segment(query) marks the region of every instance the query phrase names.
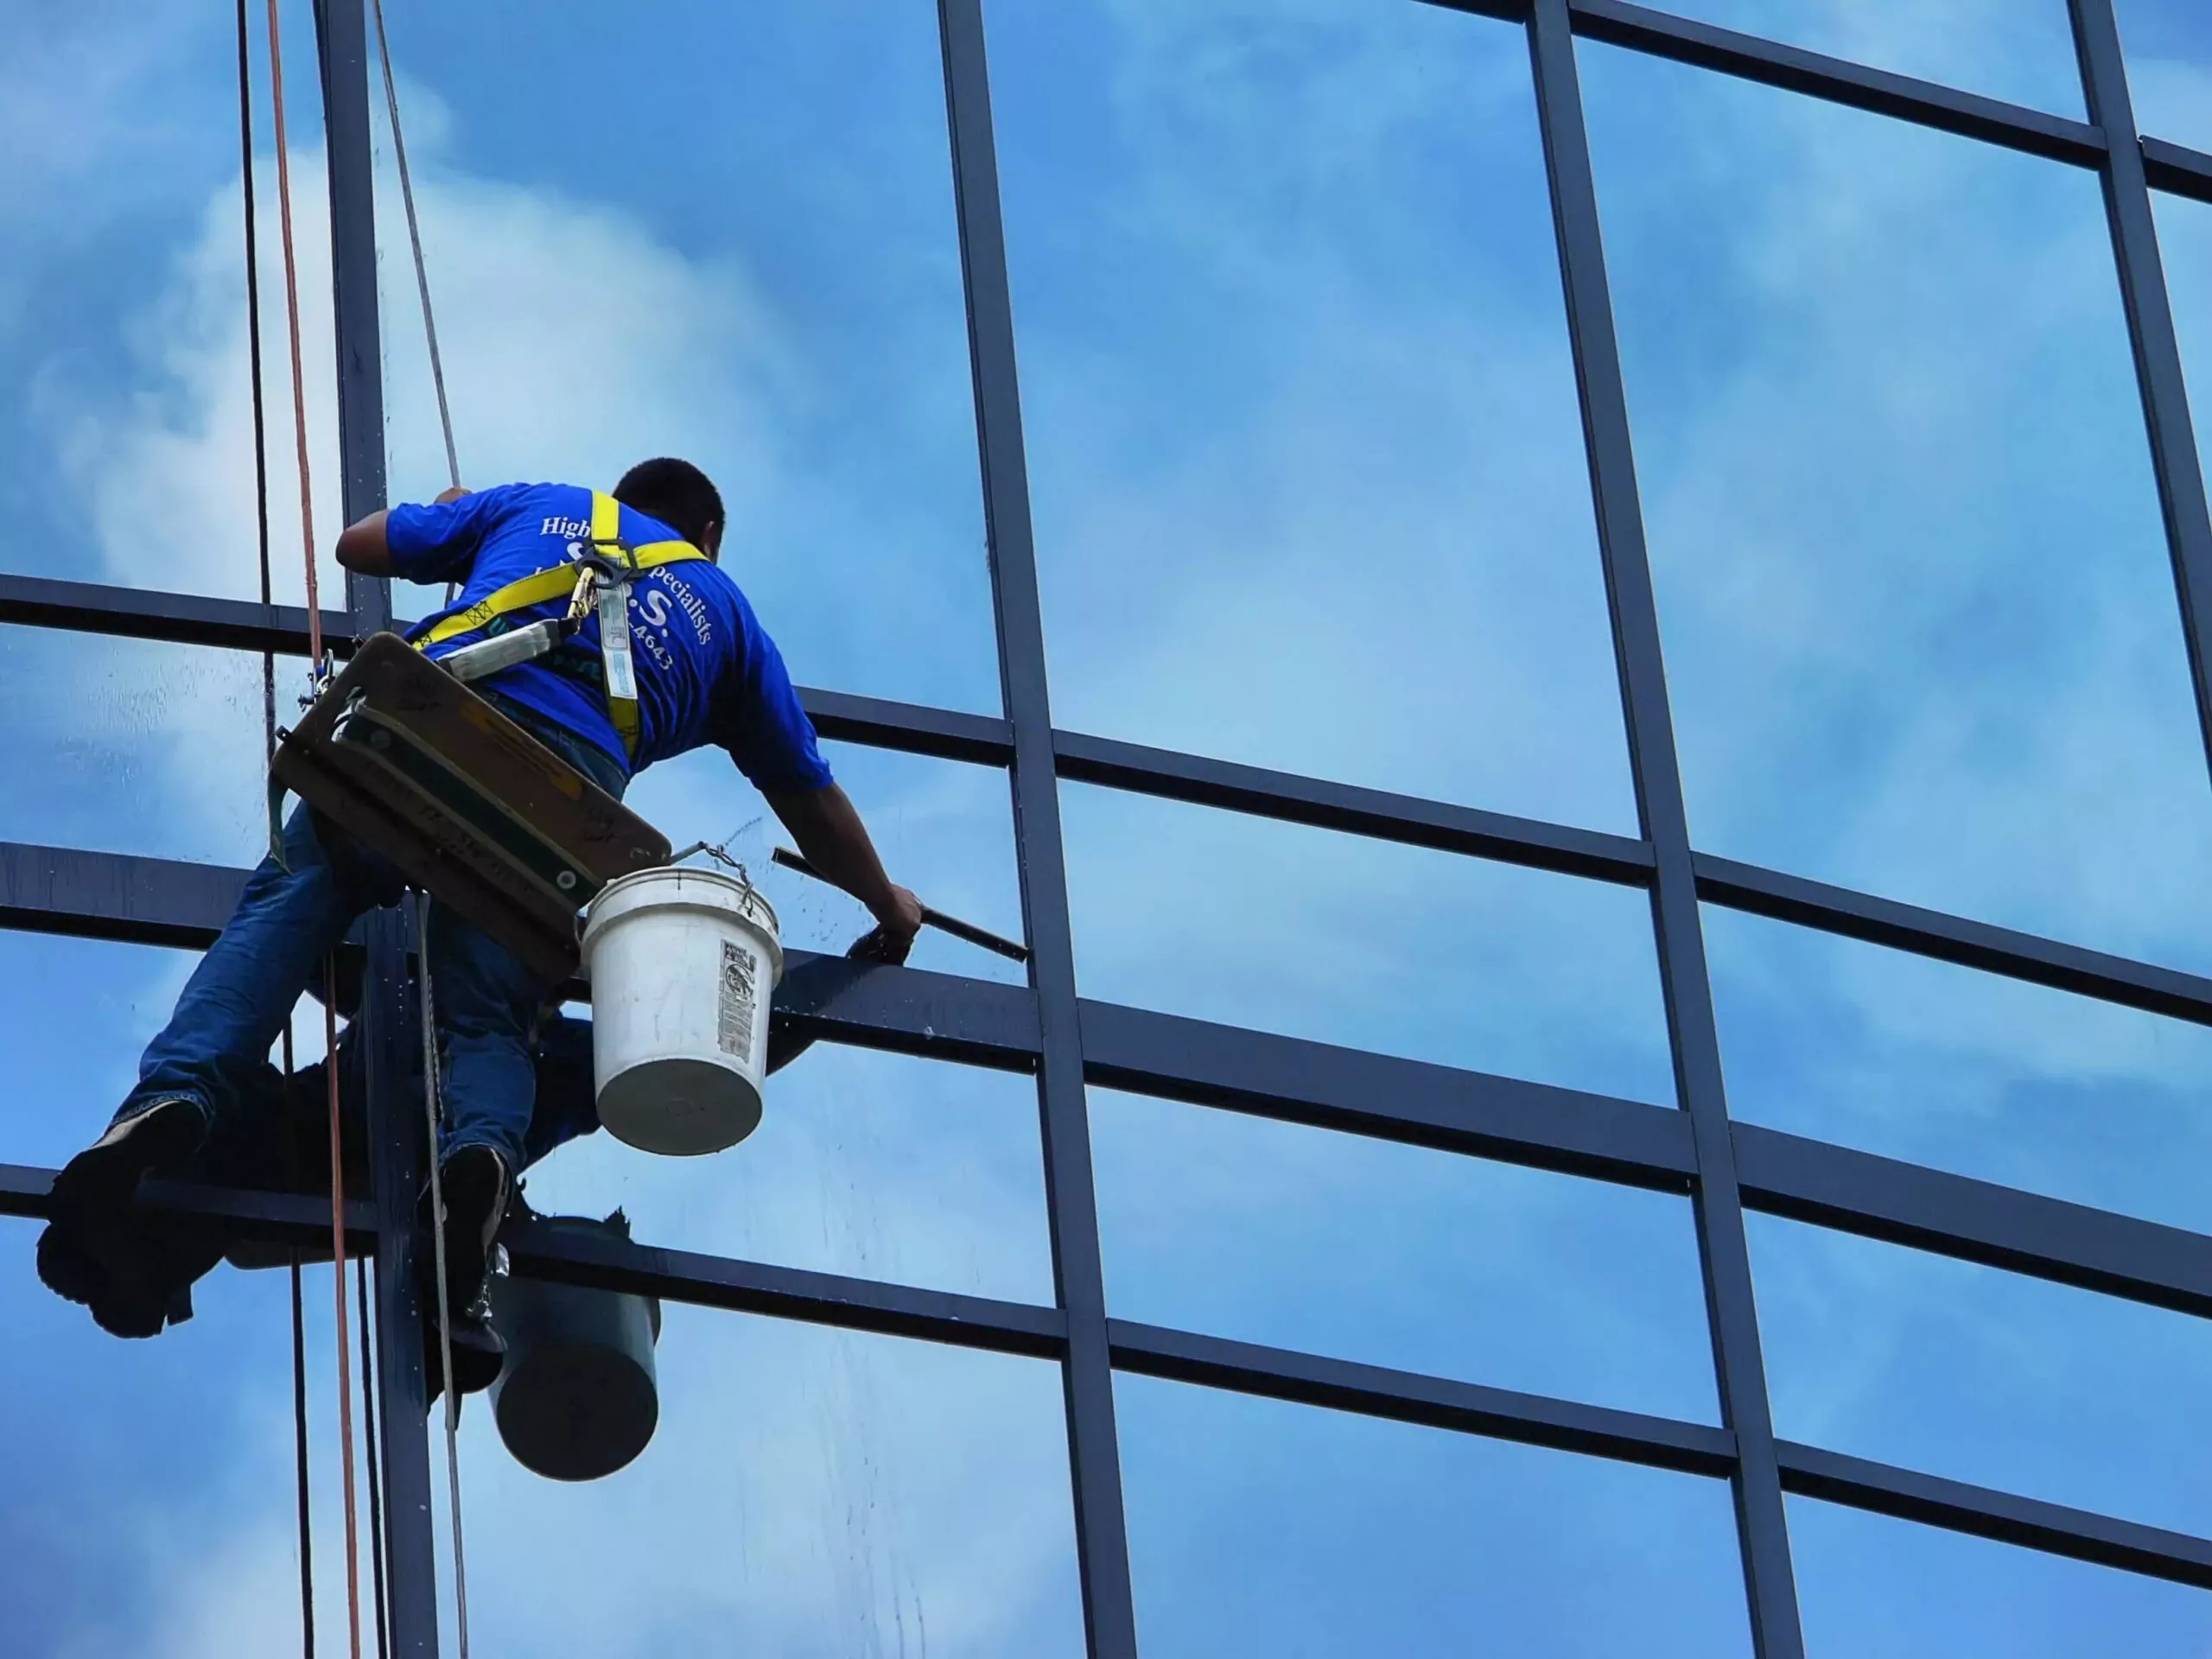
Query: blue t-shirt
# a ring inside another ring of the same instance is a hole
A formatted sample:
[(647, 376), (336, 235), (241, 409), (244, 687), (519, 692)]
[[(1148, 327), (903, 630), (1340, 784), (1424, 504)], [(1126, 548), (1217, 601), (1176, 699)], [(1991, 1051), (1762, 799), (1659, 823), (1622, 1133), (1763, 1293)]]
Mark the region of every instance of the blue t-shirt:
[[(605, 750), (629, 772), (710, 742), (726, 747), (747, 779), (766, 792), (803, 792), (828, 785), (833, 776), (818, 752), (816, 734), (789, 681), (781, 656), (734, 581), (711, 562), (690, 561), (644, 573), (632, 585), (628, 611), (641, 731), (637, 755), (627, 758), (605, 701), (597, 613), (558, 651), (499, 671), (482, 683)], [(386, 537), (395, 572), (414, 582), (461, 583), (455, 604), (413, 626), (410, 638), (522, 577), (582, 556), (589, 537), (593, 493), (581, 486), (517, 484), (477, 492), (445, 505), (396, 506), (387, 515)], [(632, 547), (682, 538), (658, 520), (623, 505), (619, 534)], [(566, 613), (564, 596), (508, 614), (491, 632)], [(435, 658), (486, 636), (474, 630), (429, 648)]]

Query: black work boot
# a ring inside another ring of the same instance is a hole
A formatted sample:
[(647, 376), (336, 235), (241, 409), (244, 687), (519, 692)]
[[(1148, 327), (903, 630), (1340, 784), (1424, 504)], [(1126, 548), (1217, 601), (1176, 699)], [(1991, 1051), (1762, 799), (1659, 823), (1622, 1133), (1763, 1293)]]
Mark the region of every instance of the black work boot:
[[(440, 1179), (445, 1210), (443, 1236), (448, 1294), (446, 1308), (456, 1390), (463, 1395), (487, 1389), (497, 1378), (504, 1361), (505, 1342), (493, 1325), (486, 1289), (496, 1237), (505, 1212), (511, 1182), (503, 1160), (490, 1147), (469, 1145), (454, 1153), (441, 1166)], [(427, 1237), (417, 1251), (424, 1285), (426, 1373), (432, 1398), (443, 1389), (442, 1357), (436, 1316), (435, 1246)]]
[(195, 1102), (178, 1097), (160, 1102), (110, 1128), (97, 1143), (73, 1159), (56, 1176), (51, 1190), (49, 1225), (40, 1239), (36, 1258), (41, 1281), (63, 1299), (86, 1305), (100, 1327), (118, 1336), (146, 1338), (190, 1316), (189, 1288), (199, 1249), (176, 1219), (149, 1217), (133, 1202), (143, 1176), (173, 1169), (189, 1157), (207, 1135), (207, 1114)]
[(181, 1097), (159, 1101), (132, 1116), (115, 1123), (92, 1147), (76, 1155), (57, 1174), (51, 1188), (51, 1213), (56, 1220), (74, 1219), (97, 1211), (117, 1208), (130, 1202), (143, 1175), (174, 1168), (188, 1158), (206, 1137), (208, 1117), (195, 1101)]

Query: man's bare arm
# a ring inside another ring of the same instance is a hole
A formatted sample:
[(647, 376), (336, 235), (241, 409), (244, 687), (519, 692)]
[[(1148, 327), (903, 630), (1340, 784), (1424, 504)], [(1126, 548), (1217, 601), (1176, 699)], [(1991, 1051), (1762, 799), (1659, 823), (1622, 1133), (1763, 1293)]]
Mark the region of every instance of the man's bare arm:
[(877, 918), (877, 929), (854, 952), (894, 964), (904, 961), (921, 922), (921, 905), (913, 893), (890, 881), (859, 814), (841, 787), (833, 784), (811, 792), (768, 794), (767, 802), (796, 841), (799, 850), (827, 879), (860, 899)]
[[(339, 537), (335, 557), (344, 569), (374, 577), (390, 577), (397, 574), (392, 567), (386, 531), (386, 511), (379, 510), (348, 526)], [(440, 493), (435, 499), (442, 505), (461, 498), (470, 492), (454, 486)]]

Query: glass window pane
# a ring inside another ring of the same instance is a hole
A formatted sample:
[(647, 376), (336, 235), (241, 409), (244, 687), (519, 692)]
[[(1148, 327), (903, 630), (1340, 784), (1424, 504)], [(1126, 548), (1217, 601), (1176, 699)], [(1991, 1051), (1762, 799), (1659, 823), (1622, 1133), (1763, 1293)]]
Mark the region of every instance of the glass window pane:
[(1050, 1304), (1054, 1297), (1033, 1077), (820, 1043), (773, 1077), (760, 1126), (739, 1146), (710, 1158), (657, 1158), (598, 1133), (557, 1148), (525, 1178), (528, 1200), (541, 1213), (601, 1217), (620, 1206), (641, 1243), (1017, 1300)]
[(1116, 1388), (1140, 1641), (1147, 1659), (1208, 1659), (1225, 1654), (1423, 1656), (1475, 1647), (1483, 1651), (1591, 1659), (1630, 1653), (1675, 1659), (1750, 1653), (1741, 1574), (1726, 1483), (1123, 1375)]
[[(25, 627), (0, 626), (0, 747), (14, 778), (36, 779), (36, 786), (0, 789), (0, 838), (243, 866), (256, 863), (268, 848), (263, 659), (243, 652)], [(295, 719), (306, 672), (296, 659), (277, 664), (277, 719)]]
[(1678, 1418), (1718, 1420), (1693, 1217), (1686, 1198), (1119, 1092), (1091, 1090), (1091, 1130), (1109, 1302), (1116, 1317)]
[(1581, 54), (1693, 833), (1707, 850), (2178, 966), (2212, 966), (2212, 944), (2197, 920), (2212, 903), (2212, 798), (2106, 220), (2095, 174), (1606, 48)]
[[(0, 1346), (0, 1452), (10, 1473), (0, 1488), (0, 1543), (9, 1564), (0, 1588), (10, 1655), (35, 1659), (135, 1654), (279, 1656), (301, 1650), (289, 1277), (282, 1271), (241, 1273), (221, 1267), (194, 1287), (194, 1318), (153, 1340), (121, 1341), (98, 1330), (84, 1308), (58, 1300), (35, 1277), (32, 1256), (43, 1222), (0, 1217), (0, 1313), (10, 1336)], [(316, 1623), (324, 1651), (343, 1650), (346, 1590), (328, 1266), (308, 1268), (304, 1285)], [(365, 1493), (366, 1470), (356, 1442), (356, 1481)], [(371, 1571), (365, 1546), (359, 1569), (365, 1599)]]
[(2203, 1079), (2212, 1076), (2212, 1029), (1733, 912), (1708, 908), (1705, 925), (1732, 1116), (1779, 1129), (2197, 1230), (2212, 1230), (2212, 1199), (2198, 1173), (2212, 1158), (2212, 1125), (2202, 1112)]
[(2212, 1382), (2212, 1325), (2183, 1314), (1757, 1214), (1746, 1217), (1777, 1432), (1785, 1438), (1927, 1472), (2202, 1535), (2212, 1528), (2212, 1451), (2201, 1430), (2201, 1402)]
[[(930, 1651), (1021, 1659), (1079, 1659), (1084, 1649), (1058, 1368), (1049, 1363), (666, 1304), (657, 1355), (659, 1421), (652, 1440), (626, 1468), (599, 1480), (568, 1484), (529, 1473), (503, 1446), (490, 1411), (470, 1411), (461, 1429), (472, 1644), (486, 1652), (628, 1654), (762, 1653), (809, 1659)], [(444, 1538), (443, 1479), (436, 1480), (438, 1537)]]
[(1675, 0), (1661, 9), (1840, 58), (2078, 118), (2083, 112), (2082, 92), (2065, 0), (1948, 0), (1939, 5), (1909, 0)]
[(2201, 149), (2212, 149), (2212, 16), (2193, 0), (2116, 0), (2116, 11), (2122, 33), (2131, 95), (2139, 130)]
[(1057, 720), (1075, 729), (1633, 833), (1635, 823), (1525, 41), (1516, 28), (1422, 6), (1349, 0), (1072, 1), (989, 8), (995, 108), (1021, 359), (1025, 424)]
[(2069, 1659), (2121, 1649), (2141, 1659), (2194, 1659), (2212, 1643), (2212, 1599), (2201, 1590), (1794, 1496), (1787, 1501), (1792, 1555), (1809, 1659), (1844, 1659), (1878, 1653), (1886, 1659)]
[(178, 991), (200, 958), (193, 952), (0, 930), (0, 983), (10, 988), (0, 1001), (0, 1053), (9, 1067), (11, 1085), (0, 1103), (0, 1162), (57, 1167), (95, 1139), (136, 1081), (143, 1047), (167, 1020)]
[[(824, 743), (822, 752), (867, 823), (891, 876), (942, 911), (1015, 940), (1023, 935), (1007, 775), (1001, 770), (840, 743)], [(801, 949), (840, 954), (874, 925), (866, 908), (841, 892), (772, 863), (772, 849), (791, 842), (763, 800), (720, 749), (708, 748), (648, 771), (625, 799), (679, 847), (703, 838), (722, 845), (743, 863), (777, 910), (784, 944)], [(917, 938), (909, 965), (960, 976), (1027, 984), (1020, 964), (930, 927)]]
[(1088, 997), (1662, 1103), (1673, 1103), (1673, 1085), (1647, 899), (1640, 891), (1090, 786), (1063, 784), (1061, 794), (1079, 985)]
[[(920, 0), (760, 0), (629, 9), (568, 3), (529, 14), (409, 0), (387, 7), (461, 464), (472, 482), (555, 477), (608, 487), (628, 465), (655, 454), (684, 454), (717, 480), (731, 515), (724, 557), (802, 683), (995, 712), (1000, 704), (936, 9)], [(428, 499), (448, 481), (396, 183), (386, 152), (379, 205), (391, 487), (397, 499)], [(574, 99), (613, 85), (652, 88), (645, 108), (624, 119), (577, 119)]]
[[(0, 492), (14, 531), (0, 549), (0, 570), (251, 599), (259, 590), (234, 22), (230, 8), (92, 6), (12, 10), (0, 30), (12, 164), (0, 212), (13, 253), (0, 297), (0, 430), (6, 437)], [(325, 602), (343, 605), (340, 574), (327, 553), (339, 514), (327, 178), (312, 7), (287, 0), (282, 15), (302, 324)], [(269, 71), (259, 9), (255, 9), (253, 73), (272, 566), (276, 595), (296, 604), (304, 591)]]

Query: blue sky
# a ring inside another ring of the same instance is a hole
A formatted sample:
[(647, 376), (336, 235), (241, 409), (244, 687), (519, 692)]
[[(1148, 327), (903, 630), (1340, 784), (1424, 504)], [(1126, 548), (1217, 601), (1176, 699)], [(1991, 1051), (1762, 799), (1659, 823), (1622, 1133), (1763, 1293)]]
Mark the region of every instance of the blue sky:
[[(995, 95), (1055, 719), (1065, 726), (1621, 832), (1635, 827), (1524, 42), (1510, 27), (1393, 0), (990, 0)], [(1579, 52), (1694, 831), (1707, 849), (2204, 971), (2212, 809), (2094, 179), (2059, 167), (1585, 44)], [(983, 710), (998, 702), (933, 9), (916, 0), (665, 9), (445, 7), (390, 6), (465, 474), (604, 479), (657, 449), (694, 454), (730, 495), (736, 570), (804, 683)], [(1058, 1656), (1082, 1649), (1057, 1376), (1039, 1363), (675, 1309), (662, 1342), (659, 1437), (622, 1476), (573, 1490), (524, 1473), (473, 1409), (462, 1440), (475, 1633), (488, 1650)], [(243, 596), (256, 590), (229, 22), (176, 3), (0, 13), (0, 118), (22, 162), (1, 186), (0, 364), (8, 569)], [(1713, 1483), (1124, 1377), (1117, 1394), (1145, 1652), (1431, 1653), (1478, 1629), (1503, 1652), (1747, 1653), (1726, 1491)], [(1686, 1202), (1099, 1091), (1091, 1106), (1110, 1303), (1117, 1314), (1702, 1421), (1717, 1414)], [(1071, 785), (1061, 791), (1084, 994), (1670, 1104), (1663, 1016), (1644, 906), (1626, 891)], [(16, 1223), (0, 1439), (18, 1479), (0, 1505), (0, 1619), (38, 1656), (283, 1654), (295, 1642), (283, 1279), (219, 1274), (194, 1324), (154, 1344), (115, 1344), (36, 1287)], [(1732, 1109), (1753, 1121), (2202, 1230), (2206, 1031), (1719, 912), (1707, 918)], [(1751, 1238), (1779, 1427), (1796, 1439), (2205, 1533), (2202, 1323), (1758, 1217)], [(585, 1142), (532, 1177), (540, 1208), (629, 1212), (649, 1241), (1035, 1301), (1051, 1291), (1033, 1092), (1022, 1078), (823, 1047), (778, 1081), (765, 1128), (736, 1153), (683, 1165)], [(245, 863), (260, 836), (258, 660), (0, 628), (0, 737), (36, 786), (0, 792), (0, 836)], [(1814, 1653), (2057, 1655), (2202, 1652), (2212, 1610), (2197, 1592), (1793, 1499), (1792, 1531)], [(58, 1162), (110, 1109), (189, 963), (174, 952), (3, 934), (6, 1159)], [(2081, 111), (2062, 3), (1705, 4), (1694, 14), (2068, 114)], [(902, 876), (946, 908), (1018, 930), (1010, 817), (998, 773), (836, 747), (832, 755)], [(419, 499), (445, 481), (386, 148), (380, 204), (391, 488)], [(334, 529), (322, 192), (306, 8), (287, 11), (321, 530)], [(2203, 144), (2212, 37), (2179, 0), (2122, 0), (2143, 126)], [(711, 753), (655, 771), (633, 799), (670, 832), (768, 846), (759, 800)], [(2167, 201), (2158, 221), (2200, 408), (2212, 401), (2212, 207)], [(787, 938), (841, 946), (861, 924), (843, 901), (779, 884)], [(299, 594), (296, 485), (282, 423), (271, 451), (278, 592)], [(258, 181), (273, 410), (286, 407), (266, 120)], [(342, 1615), (332, 1464), (318, 1459), (318, 1599), (327, 1632)], [(309, 1275), (318, 1445), (328, 1448), (328, 1281)], [(623, 121), (576, 118), (598, 86), (647, 92)], [(995, 958), (934, 941), (924, 965), (1004, 977)]]

